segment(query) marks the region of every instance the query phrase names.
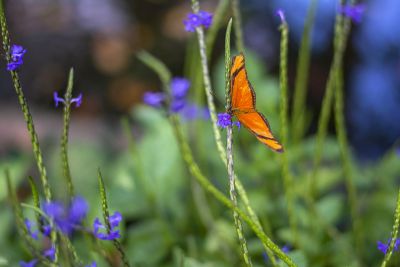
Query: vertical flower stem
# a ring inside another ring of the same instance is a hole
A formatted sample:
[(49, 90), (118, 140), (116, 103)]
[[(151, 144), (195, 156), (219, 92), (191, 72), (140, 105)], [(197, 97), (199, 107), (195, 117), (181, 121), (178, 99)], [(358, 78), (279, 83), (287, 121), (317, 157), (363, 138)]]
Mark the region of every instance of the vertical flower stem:
[(232, 9), (233, 13), (234, 23), (235, 36), (236, 40), (236, 45), (239, 52), (244, 52), (244, 45), (242, 27), (241, 22), (240, 5), (239, 0), (231, 0)]
[[(289, 266), (296, 267), (295, 263), (284, 253), (280, 249), (264, 232), (259, 221), (254, 212), (249, 205), (247, 196), (242, 200), (248, 210), (249, 216), (247, 214), (237, 207), (232, 205), (232, 202), (209, 181), (202, 173), (194, 160), (192, 152), (188, 143), (183, 134), (182, 128), (177, 117), (173, 115), (168, 117), (169, 118), (173, 127), (174, 133), (177, 139), (179, 147), (181, 151), (183, 159), (187, 166), (190, 172), (196, 179), (203, 188), (211, 194), (219, 201), (230, 209), (235, 210), (240, 218), (247, 223), (263, 244), (270, 251), (276, 255), (281, 259)], [(143, 52), (139, 55), (139, 59), (143, 61), (147, 66), (157, 73), (165, 88), (169, 88), (169, 81), (166, 77), (170, 76), (170, 73), (163, 63), (148, 53)], [(235, 184), (238, 190), (242, 190), (245, 196), (246, 193), (236, 177), (235, 179), (236, 183)], [(224, 158), (224, 162), (226, 162), (226, 158)]]
[(392, 234), (390, 244), (387, 253), (386, 253), (382, 263), (381, 266), (382, 267), (386, 267), (386, 266), (390, 260), (391, 257), (393, 252), (396, 241), (398, 234), (400, 223), (400, 188), (399, 190), (397, 200), (396, 210), (395, 211), (394, 222), (392, 230)]
[[(233, 206), (237, 207), (237, 203), (235, 187), (235, 181), (233, 157), (233, 152), (232, 125), (230, 124), (227, 128), (227, 165), (229, 181), (229, 189), (230, 197)], [(225, 73), (226, 107), (226, 111), (230, 110), (231, 106), (230, 79), (230, 69), (231, 63), (230, 56), (230, 38), (232, 22), (231, 18), (227, 27), (226, 33), (225, 44)], [(233, 214), (235, 226), (241, 248), (244, 261), (247, 266), (252, 266), (251, 258), (250, 258), (245, 237), (244, 236), (242, 223), (241, 222), (236, 211), (233, 211)]]
[(343, 23), (344, 19), (342, 15), (338, 14), (336, 17), (335, 29), (334, 44), (334, 56), (332, 65), (330, 70), (326, 87), (326, 91), (323, 100), (321, 113), (319, 118), (317, 134), (316, 141), (316, 150), (314, 156), (314, 167), (311, 174), (309, 182), (309, 192), (307, 200), (311, 207), (315, 206), (314, 205), (314, 200), (316, 192), (316, 178), (318, 173), (319, 165), (321, 160), (323, 149), (323, 145), (325, 138), (327, 134), (327, 128), (331, 112), (332, 104), (332, 100), (334, 95), (335, 85), (335, 78), (338, 72), (342, 65), (343, 58), (349, 32), (350, 27), (343, 28)]
[(228, 208), (237, 212), (238, 216), (244, 221), (248, 224), (253, 231), (265, 246), (269, 248), (277, 257), (287, 264), (287, 266), (296, 267), (297, 265), (278, 247), (248, 215), (236, 206), (233, 205), (231, 200), (229, 199), (220, 191), (213, 185), (210, 182), (203, 174), (194, 160), (192, 154), (190, 147), (187, 142), (182, 132), (182, 128), (176, 116), (171, 116), (170, 118), (179, 146), (181, 150), (182, 156), (190, 172), (207, 191)]
[(292, 138), (293, 144), (297, 144), (301, 139), (304, 135), (305, 129), (305, 113), (306, 111), (305, 106), (307, 89), (307, 81), (309, 72), (310, 58), (310, 42), (312, 34), (312, 27), (314, 23), (316, 9), (318, 0), (312, 0), (309, 8), (302, 36), (299, 52), (297, 65), (295, 86), (293, 100), (291, 131)]
[[(200, 53), (202, 70), (203, 74), (204, 86), (207, 99), (207, 104), (210, 111), (210, 115), (211, 119), (214, 136), (218, 151), (221, 159), (227, 168), (226, 152), (223, 145), (220, 133), (217, 126), (217, 119), (216, 110), (214, 102), (213, 95), (210, 78), (208, 70), (208, 66), (206, 54), (206, 48), (204, 38), (204, 33), (203, 28), (199, 27), (196, 30)], [(247, 196), (247, 194), (240, 180), (236, 176), (235, 180), (235, 184), (238, 192), (248, 212), (252, 219), (261, 229), (261, 225), (254, 211), (251, 206)], [(192, 9), (196, 14), (199, 10), (199, 4), (197, 0), (192, 0)]]
[(336, 130), (337, 135), (342, 159), (343, 163), (343, 168), (346, 188), (348, 193), (349, 202), (351, 219), (352, 219), (352, 226), (355, 238), (355, 245), (357, 254), (361, 255), (363, 244), (361, 233), (361, 223), (358, 214), (358, 210), (357, 191), (353, 179), (354, 176), (352, 166), (350, 152), (348, 148), (347, 132), (346, 129), (344, 115), (343, 92), (343, 76), (342, 69), (340, 69), (337, 74), (336, 78), (335, 105), (334, 109)]
[(71, 199), (75, 196), (71, 175), (69, 164), (68, 151), (68, 140), (70, 120), (71, 108), (71, 102), (73, 86), (74, 71), (72, 67), (69, 72), (68, 82), (67, 89), (65, 93), (64, 98), (65, 102), (63, 112), (63, 131), (61, 139), (61, 155), (63, 171), (63, 175), (67, 184), (69, 198)]
[[(111, 230), (111, 226), (109, 220), (109, 213), (107, 197), (103, 178), (100, 169), (98, 171), (98, 178), (99, 188), (101, 199), (102, 205), (103, 217), (107, 230), (108, 234), (109, 234)], [(121, 259), (125, 267), (129, 267), (130, 265), (126, 257), (126, 255), (122, 246), (118, 239), (113, 239), (113, 243), (115, 247), (119, 252), (121, 257)]]
[[(24, 96), (17, 71), (10, 71), (10, 72), (14, 87), (16, 93), (26, 122), (28, 131), (30, 135), (33, 148), (33, 152), (36, 160), (42, 183), (44, 190), (46, 201), (51, 201), (51, 191), (49, 186), (48, 181), (46, 170), (44, 165), (41, 151), (37, 134), (35, 130), (34, 124), (25, 96)], [(3, 4), (3, 0), (0, 0), (0, 19), (1, 29), (3, 48), (6, 58), (7, 63), (11, 63), (10, 46), (10, 39)]]
[(294, 199), (295, 199), (293, 187), (293, 179), (289, 169), (288, 150), (288, 99), (287, 92), (288, 88), (287, 73), (288, 44), (288, 33), (289, 31), (288, 26), (285, 20), (282, 20), (280, 27), (281, 34), (280, 53), (280, 90), (281, 94), (280, 96), (281, 100), (280, 109), (281, 131), (281, 138), (285, 151), (282, 155), (282, 173), (284, 181), (285, 192), (287, 203), (287, 208), (290, 226), (293, 238), (292, 242), (295, 246), (298, 242), (298, 237), (296, 219), (294, 211)]

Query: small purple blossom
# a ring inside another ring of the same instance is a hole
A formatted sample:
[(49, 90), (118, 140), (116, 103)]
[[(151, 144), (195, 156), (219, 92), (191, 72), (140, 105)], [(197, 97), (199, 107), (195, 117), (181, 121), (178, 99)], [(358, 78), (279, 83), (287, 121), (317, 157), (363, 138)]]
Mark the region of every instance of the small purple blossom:
[[(59, 103), (63, 103), (65, 106), (66, 102), (65, 99), (62, 98), (58, 96), (58, 92), (54, 92), (53, 94), (53, 98), (55, 103), (55, 106), (58, 107)], [(70, 103), (70, 104), (75, 103), (75, 107), (80, 107), (80, 106), (82, 103), (82, 93), (81, 93), (75, 98), (71, 98)]]
[(62, 203), (54, 201), (55, 202), (48, 202), (44, 203), (42, 208), (45, 213), (53, 220), (55, 224), (63, 233), (68, 234), (72, 233), (73, 229), (80, 225), (85, 217), (88, 209), (88, 205), (86, 201), (83, 197), (77, 196), (72, 201), (71, 205), (67, 209)]
[(277, 9), (276, 11), (276, 15), (279, 16), (279, 17), (281, 21), (281, 23), (286, 23), (286, 20), (284, 11), (281, 9)]
[(122, 219), (122, 215), (118, 212), (116, 212), (111, 216), (109, 217), (108, 222), (110, 226), (110, 230), (109, 233), (100, 232), (100, 230), (105, 230), (108, 228), (100, 222), (99, 218), (95, 219), (93, 224), (94, 234), (98, 239), (105, 240), (114, 240), (121, 237), (120, 232), (121, 231), (114, 229), (118, 226)]
[(218, 114), (217, 115), (218, 119), (217, 121), (217, 125), (220, 127), (225, 128), (232, 124), (231, 117), (231, 115), (227, 113), (220, 113)]
[(7, 70), (12, 71), (14, 71), (18, 69), (23, 63), (23, 57), (26, 52), (26, 49), (19, 45), (12, 45), (10, 53), (11, 58), (11, 62), (7, 64)]
[(185, 106), (186, 104), (186, 100), (184, 99), (173, 99), (171, 103), (170, 110), (172, 111), (170, 112), (177, 113), (182, 110)]
[(353, 20), (354, 22), (359, 23), (362, 21), (362, 17), (365, 11), (365, 5), (361, 4), (353, 5), (347, 4), (340, 7), (340, 13), (349, 18)]
[(185, 97), (190, 87), (190, 81), (185, 78), (184, 78), (177, 77), (172, 79), (170, 84), (171, 88), (171, 94), (174, 99), (180, 99)]
[[(286, 254), (290, 251), (290, 247), (287, 245), (286, 245), (281, 248), (282, 252), (284, 252)], [(266, 255), (268, 254), (264, 252), (263, 254), (264, 262), (267, 263), (268, 263), (269, 259), (268, 255)], [(275, 258), (278, 262), (280, 259), (276, 256), (275, 257)]]
[[(383, 243), (379, 241), (377, 243), (377, 247), (382, 253), (386, 254), (389, 248), (391, 240), (391, 238), (389, 238), (387, 242), (388, 243)], [(400, 239), (396, 239), (394, 246), (393, 251), (397, 251), (399, 248), (400, 243)]]
[(29, 219), (25, 219), (24, 222), (26, 227), (29, 234), (33, 239), (38, 240), (38, 232), (37, 230), (33, 232), (32, 233), (32, 228), (33, 224)]
[(91, 264), (84, 266), (87, 267), (97, 267), (97, 264), (94, 260)]
[(51, 226), (49, 225), (43, 225), (42, 228), (43, 235), (48, 236), (50, 236), (51, 230)]
[(55, 259), (55, 254), (56, 250), (54, 245), (51, 246), (51, 247), (43, 252), (43, 256), (47, 257), (52, 261), (56, 260)]
[(158, 108), (162, 106), (162, 103), (165, 99), (165, 95), (164, 93), (146, 92), (143, 97), (143, 99), (144, 103), (150, 106)]
[(21, 261), (20, 260), (19, 265), (22, 267), (32, 267), (36, 266), (36, 265), (38, 261), (37, 259), (34, 259), (29, 262)]
[(187, 121), (199, 119), (203, 119), (206, 120), (210, 118), (210, 113), (208, 109), (209, 108), (201, 107), (197, 106), (199, 105), (191, 104), (187, 104), (181, 112), (182, 117)]
[(213, 17), (211, 13), (204, 11), (200, 11), (197, 13), (189, 13), (187, 17), (188, 18), (183, 21), (185, 28), (185, 30), (189, 32), (194, 32), (196, 28), (202, 26), (206, 28), (206, 29), (210, 27), (211, 26)]

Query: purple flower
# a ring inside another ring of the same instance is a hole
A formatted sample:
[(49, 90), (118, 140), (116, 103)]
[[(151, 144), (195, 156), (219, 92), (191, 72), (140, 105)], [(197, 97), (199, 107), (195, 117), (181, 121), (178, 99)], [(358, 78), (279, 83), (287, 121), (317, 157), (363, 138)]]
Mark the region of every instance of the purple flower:
[(84, 266), (87, 267), (97, 267), (97, 264), (94, 260), (91, 264)]
[(20, 266), (23, 267), (32, 267), (36, 266), (36, 265), (38, 261), (37, 259), (33, 259), (33, 260), (29, 262), (21, 261), (19, 263)]
[(208, 108), (206, 108), (200, 107), (194, 104), (189, 104), (188, 106), (187, 104), (181, 112), (183, 118), (187, 121), (199, 119), (203, 119), (206, 120), (210, 118), (210, 114)]
[[(64, 98), (59, 97), (57, 92), (55, 92), (53, 93), (53, 97), (55, 104), (55, 105), (57, 108), (60, 102), (64, 104), (65, 106), (66, 102)], [(70, 104), (75, 103), (75, 107), (79, 107), (82, 103), (82, 93), (81, 93), (75, 98), (71, 98), (70, 103)]]
[(55, 259), (55, 254), (56, 250), (54, 245), (51, 246), (51, 247), (43, 252), (43, 256), (47, 257), (52, 261), (56, 260)]
[(10, 53), (11, 58), (11, 62), (7, 64), (7, 70), (12, 71), (14, 71), (18, 69), (23, 63), (23, 57), (26, 52), (26, 49), (19, 45), (12, 45)]
[(162, 103), (165, 99), (165, 95), (166, 94), (162, 93), (146, 92), (143, 97), (143, 99), (144, 103), (150, 106), (158, 108), (161, 107)]
[(48, 236), (50, 236), (51, 230), (51, 226), (49, 225), (43, 225), (42, 228), (43, 235)]
[(184, 108), (186, 104), (186, 100), (184, 99), (173, 99), (170, 107), (171, 112), (176, 113), (180, 111)]
[(74, 103), (75, 103), (75, 107), (80, 107), (80, 106), (82, 103), (82, 93), (81, 93), (77, 96), (79, 97), (73, 98), (72, 98), (70, 102), (71, 104)]
[(108, 218), (108, 222), (110, 226), (110, 230), (108, 233), (100, 232), (100, 230), (106, 230), (107, 228), (100, 222), (99, 217), (95, 219), (93, 224), (94, 234), (98, 239), (105, 240), (114, 240), (121, 237), (120, 235), (120, 231), (114, 228), (118, 227), (122, 219), (122, 215), (118, 212), (115, 212), (113, 215)]
[(24, 222), (26, 227), (29, 234), (33, 239), (38, 240), (38, 231), (36, 231), (32, 232), (32, 227), (33, 223), (28, 219), (25, 219)]
[(87, 213), (88, 207), (86, 200), (82, 197), (76, 196), (72, 201), (71, 205), (67, 208), (61, 203), (56, 201), (52, 202), (44, 203), (42, 208), (45, 213), (53, 220), (55, 224), (63, 233), (68, 234), (72, 233), (73, 229), (77, 227), (81, 223), (85, 217)]
[[(287, 245), (286, 245), (281, 248), (282, 252), (286, 253), (285, 254), (289, 252), (290, 251), (290, 247)], [(267, 263), (268, 263), (269, 259), (268, 255), (266, 255), (268, 254), (264, 252), (263, 254), (264, 262)], [(279, 258), (275, 256), (275, 258), (278, 262), (280, 260)]]
[(230, 125), (232, 124), (231, 117), (231, 115), (227, 113), (220, 113), (216, 115), (218, 116), (217, 125), (220, 127), (225, 128)]
[[(391, 238), (389, 238), (387, 242), (388, 243), (383, 243), (379, 241), (378, 240), (377, 245), (378, 251), (379, 249), (382, 253), (386, 254), (389, 248), (391, 240)], [(394, 247), (393, 251), (397, 251), (399, 247), (400, 243), (400, 239), (396, 239), (394, 246)]]
[(276, 15), (279, 16), (279, 17), (281, 21), (281, 23), (286, 23), (285, 14), (283, 10), (281, 9), (277, 9), (276, 11)]
[(362, 4), (354, 5), (347, 4), (340, 7), (340, 13), (356, 22), (356, 23), (360, 23), (362, 19), (362, 17), (365, 11), (365, 5)]
[(173, 98), (184, 98), (186, 95), (190, 87), (190, 82), (185, 78), (184, 78), (177, 77), (172, 79), (170, 84), (171, 88), (171, 93)]
[(188, 18), (183, 21), (185, 28), (186, 31), (190, 32), (194, 32), (197, 27), (204, 26), (206, 29), (210, 27), (212, 23), (212, 18), (213, 18), (211, 13), (204, 11), (200, 11), (196, 14), (190, 12), (187, 17)]

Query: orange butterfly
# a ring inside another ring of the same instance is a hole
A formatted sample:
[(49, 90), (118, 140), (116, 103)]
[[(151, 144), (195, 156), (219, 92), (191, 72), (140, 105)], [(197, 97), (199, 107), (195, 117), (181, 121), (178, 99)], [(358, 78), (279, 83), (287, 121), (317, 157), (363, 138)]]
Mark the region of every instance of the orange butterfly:
[(256, 101), (256, 97), (255, 92), (249, 81), (245, 67), (245, 61), (242, 53), (239, 55), (233, 57), (230, 72), (230, 89), (231, 105), (229, 108), (228, 113), (232, 116), (236, 116), (239, 122), (252, 132), (257, 138), (261, 142), (276, 152), (283, 152), (283, 147), (273, 135), (268, 122), (266, 118), (259, 112), (255, 109)]

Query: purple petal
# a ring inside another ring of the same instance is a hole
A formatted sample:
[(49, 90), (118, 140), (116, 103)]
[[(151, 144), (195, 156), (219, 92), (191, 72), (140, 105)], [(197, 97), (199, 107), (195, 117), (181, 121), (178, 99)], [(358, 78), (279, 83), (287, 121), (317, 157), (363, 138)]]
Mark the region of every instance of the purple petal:
[(281, 23), (286, 23), (285, 14), (283, 10), (281, 9), (277, 9), (279, 10), (276, 10), (277, 17), (278, 15), (281, 21)]
[(54, 244), (53, 246), (52, 244), (51, 248), (48, 249), (43, 252), (43, 256), (47, 257), (52, 261), (56, 260), (55, 259), (55, 252), (56, 252)]
[(84, 198), (80, 196), (76, 196), (72, 201), (69, 211), (69, 221), (73, 224), (80, 224), (86, 216), (87, 214), (88, 208), (88, 204)]
[(73, 98), (71, 100), (71, 104), (74, 103), (75, 103), (75, 107), (80, 107), (80, 106), (82, 103), (82, 93), (81, 93), (77, 96), (79, 97)]
[(164, 93), (158, 93), (150, 92), (146, 92), (143, 97), (143, 99), (144, 103), (150, 106), (159, 108), (160, 106), (161, 108), (162, 103), (165, 99), (165, 97)]
[(186, 95), (190, 87), (190, 83), (188, 79), (182, 78), (176, 77), (178, 78), (173, 78), (171, 81), (171, 93), (174, 99), (175, 98), (184, 98)]
[(33, 260), (29, 262), (21, 261), (19, 263), (20, 266), (23, 267), (33, 267), (37, 264), (38, 260), (37, 259), (33, 259)]
[(122, 219), (122, 217), (121, 213), (117, 212), (113, 212), (115, 213), (113, 215), (109, 217), (109, 221), (111, 228), (112, 229), (118, 226)]

